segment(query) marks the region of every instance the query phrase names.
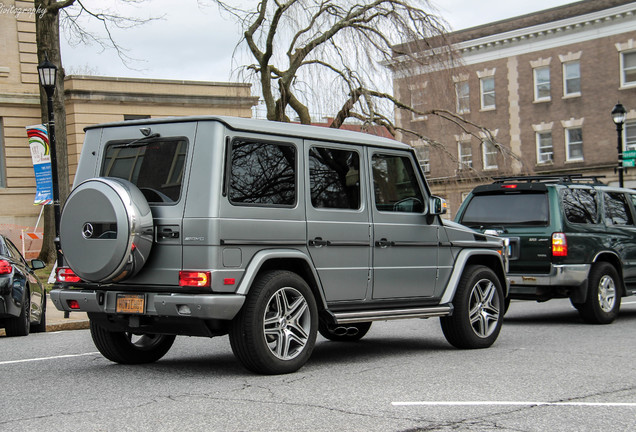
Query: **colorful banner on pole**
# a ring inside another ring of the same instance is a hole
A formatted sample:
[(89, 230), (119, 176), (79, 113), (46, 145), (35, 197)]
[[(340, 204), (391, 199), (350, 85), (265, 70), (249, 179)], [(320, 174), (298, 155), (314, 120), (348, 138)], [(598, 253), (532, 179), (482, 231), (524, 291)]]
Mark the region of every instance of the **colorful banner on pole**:
[(51, 204), (53, 201), (53, 190), (51, 169), (50, 148), (46, 125), (35, 125), (26, 127), (35, 175), (36, 183), (36, 194), (34, 204), (39, 205)]

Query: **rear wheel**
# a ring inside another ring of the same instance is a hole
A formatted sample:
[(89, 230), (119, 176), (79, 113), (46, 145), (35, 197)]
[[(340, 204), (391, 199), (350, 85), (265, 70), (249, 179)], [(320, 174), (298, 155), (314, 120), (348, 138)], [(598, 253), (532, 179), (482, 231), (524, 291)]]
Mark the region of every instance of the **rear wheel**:
[(5, 329), (6, 335), (11, 337), (16, 336), (28, 336), (30, 329), (30, 294), (28, 290), (25, 294), (22, 304), (20, 316), (11, 318), (6, 320)]
[(453, 315), (441, 318), (441, 326), (444, 334), (449, 343), (458, 348), (485, 348), (491, 346), (497, 338), (501, 328), (503, 319), (504, 299), (501, 283), (496, 275), (490, 268), (479, 265), (471, 265), (465, 269), (456, 292), (453, 302), (454, 310)]
[(91, 336), (97, 348), (104, 357), (114, 362), (125, 364), (138, 364), (151, 363), (160, 359), (168, 352), (175, 340), (175, 335), (164, 335), (146, 334), (138, 335), (128, 332), (115, 332), (109, 331), (91, 319), (90, 324)]
[(317, 335), (318, 321), (317, 306), (311, 290), (305, 281), (297, 274), (287, 271), (269, 271), (259, 276), (251, 288), (243, 307), (232, 323), (229, 334), (231, 346), (235, 355), (246, 368), (256, 373), (271, 374), (282, 374), (294, 372), (303, 366), (309, 358), (313, 349)]
[(584, 321), (588, 323), (597, 324), (608, 324), (614, 321), (618, 315), (620, 308), (621, 299), (620, 290), (620, 279), (617, 271), (612, 265), (606, 262), (597, 262), (592, 268), (589, 274), (588, 281), (589, 281), (587, 297), (584, 303), (575, 305)]
[(329, 340), (333, 341), (350, 342), (359, 340), (367, 334), (371, 326), (372, 322), (355, 323), (342, 325), (331, 325), (321, 321), (319, 325), (319, 331), (322, 336)]

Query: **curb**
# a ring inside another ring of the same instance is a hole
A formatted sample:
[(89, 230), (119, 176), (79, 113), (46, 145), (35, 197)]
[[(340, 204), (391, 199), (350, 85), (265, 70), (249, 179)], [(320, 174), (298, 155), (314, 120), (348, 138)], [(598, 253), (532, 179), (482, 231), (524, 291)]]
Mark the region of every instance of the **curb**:
[(59, 323), (51, 324), (47, 324), (46, 328), (46, 332), (52, 332), (70, 330), (75, 330), (88, 329), (90, 325), (88, 320), (81, 320), (79, 321), (74, 321)]

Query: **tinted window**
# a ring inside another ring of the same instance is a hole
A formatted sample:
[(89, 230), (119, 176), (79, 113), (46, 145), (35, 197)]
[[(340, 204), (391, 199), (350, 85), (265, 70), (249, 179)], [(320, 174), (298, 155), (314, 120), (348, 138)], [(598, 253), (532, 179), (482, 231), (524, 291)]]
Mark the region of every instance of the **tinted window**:
[(566, 218), (569, 222), (585, 224), (595, 224), (599, 222), (598, 211), (598, 205), (596, 199), (596, 191), (589, 189), (564, 189), (562, 193), (563, 210)]
[(617, 225), (632, 225), (633, 221), (629, 207), (624, 195), (619, 193), (604, 193), (604, 215), (607, 223)]
[(293, 146), (284, 144), (252, 142), (238, 140), (233, 142), (231, 153), (231, 161), (229, 189), (229, 198), (232, 203), (241, 204), (276, 205), (291, 206), (296, 203), (296, 152)]
[(124, 147), (125, 142), (110, 143), (107, 147), (105, 159), (101, 175), (128, 180), (137, 186), (145, 196), (149, 203), (162, 203), (178, 201), (180, 197), (184, 165), (188, 142), (184, 139), (159, 139), (131, 147)]
[(309, 166), (311, 197), (312, 204), (315, 208), (360, 209), (360, 184), (359, 157), (358, 152), (343, 150), (315, 147), (309, 151)]
[(531, 225), (547, 225), (549, 220), (549, 211), (547, 193), (517, 193), (515, 194), (506, 194), (476, 195), (472, 197), (464, 212), (460, 223), (472, 226), (477, 225), (510, 224)]
[(375, 204), (377, 209), (381, 211), (402, 212), (413, 212), (420, 213), (424, 211), (422, 194), (420, 190), (410, 158), (390, 155), (374, 155), (372, 161), (372, 168), (373, 172)]

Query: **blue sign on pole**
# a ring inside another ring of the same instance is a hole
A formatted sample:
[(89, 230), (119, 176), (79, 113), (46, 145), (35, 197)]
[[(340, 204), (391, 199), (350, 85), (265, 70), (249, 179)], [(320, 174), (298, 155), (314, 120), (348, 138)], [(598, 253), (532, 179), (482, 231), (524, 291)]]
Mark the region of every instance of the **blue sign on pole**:
[(26, 126), (35, 175), (36, 185), (36, 195), (34, 201), (34, 205), (40, 205), (51, 204), (53, 201), (53, 191), (50, 152), (48, 135), (46, 126), (42, 125)]

